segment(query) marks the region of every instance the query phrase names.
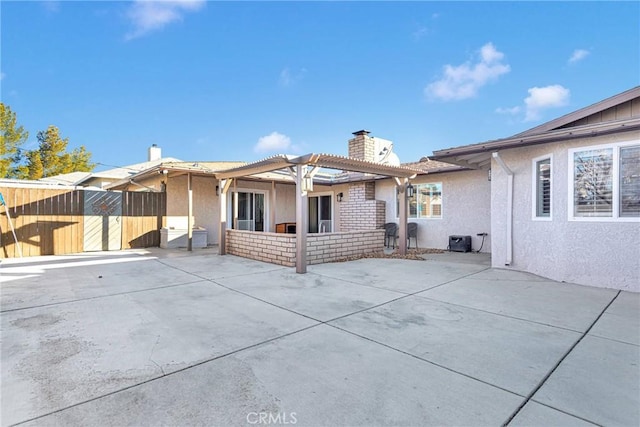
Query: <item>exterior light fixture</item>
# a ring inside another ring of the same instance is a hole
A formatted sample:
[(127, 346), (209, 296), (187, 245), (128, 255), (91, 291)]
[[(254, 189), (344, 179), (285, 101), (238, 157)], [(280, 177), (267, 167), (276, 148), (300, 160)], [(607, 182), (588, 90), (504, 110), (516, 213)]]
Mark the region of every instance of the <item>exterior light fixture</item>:
[(408, 199), (414, 197), (415, 193), (415, 189), (413, 185), (409, 184), (406, 189)]
[(342, 202), (343, 198), (343, 193), (341, 192), (336, 195), (337, 202)]

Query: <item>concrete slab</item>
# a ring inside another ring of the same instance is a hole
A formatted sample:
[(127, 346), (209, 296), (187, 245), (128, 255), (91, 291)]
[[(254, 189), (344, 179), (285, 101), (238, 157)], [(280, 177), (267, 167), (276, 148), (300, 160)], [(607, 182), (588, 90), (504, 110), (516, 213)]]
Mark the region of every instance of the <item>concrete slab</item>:
[(331, 322), (331, 324), (409, 353), (426, 360), (519, 394), (526, 397), (579, 338), (580, 334), (570, 331), (457, 306), (411, 296), (374, 309)]
[(260, 275), (258, 281), (254, 275), (246, 275), (217, 279), (216, 282), (242, 292), (320, 321), (325, 321), (346, 315), (390, 301), (405, 294), (356, 284), (311, 273), (300, 275), (291, 269), (266, 272)]
[(293, 269), (289, 267), (285, 267), (231, 255), (219, 256), (216, 254), (198, 253), (192, 256), (177, 256), (161, 258), (161, 262), (166, 265), (182, 270), (206, 279), (214, 279), (244, 275), (248, 275), (272, 271), (292, 271)]
[(478, 279), (482, 279), (500, 281), (504, 280), (509, 281), (535, 281), (548, 282), (549, 279), (531, 273), (508, 269), (491, 268), (477, 273), (473, 277)]
[(523, 427), (538, 426), (552, 426), (575, 427), (587, 427), (597, 425), (554, 409), (544, 405), (539, 404), (535, 402), (529, 401), (525, 406), (508, 425), (515, 427), (519, 426)]
[(440, 262), (446, 262), (481, 265), (487, 267), (491, 266), (491, 253), (483, 253), (469, 252), (465, 253), (457, 252), (450, 252), (446, 251), (440, 254), (422, 254), (421, 256), (426, 260)]
[(553, 407), (600, 425), (640, 426), (640, 347), (633, 345), (596, 337), (586, 336), (567, 357), (537, 393), (533, 396), (533, 400)]
[(2, 424), (7, 425), (133, 385), (200, 362), (310, 326), (315, 322), (205, 281), (193, 284), (106, 297), (9, 312), (2, 315)]
[(156, 257), (149, 255), (147, 251), (123, 251), (121, 252), (103, 252), (89, 253), (67, 256), (49, 256), (33, 258), (11, 259), (3, 260), (0, 264), (0, 283), (2, 283), (2, 292), (0, 296), (0, 304), (2, 311), (94, 297), (155, 288), (170, 285), (190, 283), (201, 279), (189, 274), (161, 264)]
[[(213, 248), (194, 250), (153, 250), (98, 253), (1, 261), (2, 310), (0, 314), (2, 394), (0, 424), (7, 425), (49, 413), (31, 425), (54, 424), (97, 425), (253, 424), (246, 417), (251, 413), (279, 416), (274, 422), (290, 421), (294, 411), (299, 425), (498, 425), (504, 423), (532, 389), (535, 380), (569, 340), (596, 320), (616, 291), (563, 284), (523, 273), (489, 269), (476, 254), (449, 254), (432, 261), (376, 259), (312, 266), (308, 275), (296, 275), (292, 269), (230, 256), (220, 257)], [(638, 295), (622, 292), (573, 352), (514, 420), (523, 425), (535, 422), (570, 424), (576, 418), (604, 424), (638, 424), (638, 347), (635, 343)], [(324, 321), (343, 315), (342, 323), (374, 338), (364, 338), (305, 317), (310, 315)], [(378, 303), (380, 307), (363, 312), (354, 313)], [(519, 396), (501, 387), (518, 390)]]
[(288, 422), (299, 426), (444, 425), (500, 425), (521, 401), (520, 397), (421, 361), (405, 354), (382, 347), (364, 339), (321, 325), (246, 351), (76, 407), (39, 419), (28, 425), (67, 425), (71, 424), (98, 425), (107, 420), (113, 425), (252, 425), (262, 413)]
[(499, 273), (501, 280), (485, 278), (495, 273), (485, 271), (456, 281), (456, 282), (422, 292), (418, 295), (431, 299), (473, 308), (582, 332), (586, 331), (601, 312), (615, 296), (617, 291), (609, 289), (604, 289), (550, 281), (532, 275), (531, 280), (525, 279), (526, 273), (503, 271)]
[(590, 335), (608, 338), (636, 345), (640, 345), (640, 293), (621, 292), (613, 303), (609, 307), (594, 326), (589, 333)]
[(396, 259), (362, 259), (343, 263), (332, 263), (309, 266), (308, 271), (324, 276), (351, 282), (409, 294), (434, 287), (469, 274), (475, 273), (488, 267), (482, 265), (447, 262), (423, 261)]

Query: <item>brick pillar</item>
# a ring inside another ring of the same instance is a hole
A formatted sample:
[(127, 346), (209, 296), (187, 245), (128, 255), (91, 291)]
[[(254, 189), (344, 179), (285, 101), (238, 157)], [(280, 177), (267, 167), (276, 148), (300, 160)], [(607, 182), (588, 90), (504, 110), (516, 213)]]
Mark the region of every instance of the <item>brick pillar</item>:
[(385, 224), (385, 201), (375, 200), (375, 182), (370, 181), (368, 182), (358, 182), (349, 184), (348, 199), (340, 204), (340, 217), (341, 231), (365, 230), (378, 228)]

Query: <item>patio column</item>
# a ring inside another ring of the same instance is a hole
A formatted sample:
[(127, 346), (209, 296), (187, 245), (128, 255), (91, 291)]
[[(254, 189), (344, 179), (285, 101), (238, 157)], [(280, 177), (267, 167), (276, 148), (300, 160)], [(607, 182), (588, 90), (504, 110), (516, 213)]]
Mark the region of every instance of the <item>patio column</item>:
[(187, 176), (188, 190), (188, 220), (187, 224), (188, 232), (188, 237), (187, 250), (192, 252), (193, 244), (193, 204), (192, 181), (192, 174), (188, 172)]
[(307, 273), (307, 241), (308, 219), (308, 202), (307, 189), (305, 185), (305, 176), (307, 171), (307, 167), (299, 164), (296, 167), (296, 273)]
[(270, 197), (269, 210), (269, 231), (274, 232), (276, 231), (276, 185), (275, 181), (272, 181)]
[(232, 180), (228, 179), (224, 180), (219, 180), (219, 192), (220, 212), (219, 235), (219, 255), (226, 255), (226, 239), (227, 217), (227, 194), (230, 184)]
[(407, 209), (408, 201), (406, 195), (407, 179), (402, 184), (398, 186), (399, 192), (399, 246), (399, 255), (406, 255), (407, 251)]

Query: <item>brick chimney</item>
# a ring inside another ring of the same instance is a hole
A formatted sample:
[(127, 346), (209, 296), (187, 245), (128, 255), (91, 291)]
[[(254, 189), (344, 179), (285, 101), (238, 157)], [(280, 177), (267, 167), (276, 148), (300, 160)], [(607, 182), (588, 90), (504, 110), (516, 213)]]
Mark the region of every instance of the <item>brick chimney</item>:
[[(375, 200), (375, 181), (366, 181), (368, 174), (360, 174), (362, 181), (353, 182), (349, 184), (348, 193), (348, 199), (340, 204), (341, 231), (349, 231), (375, 229), (381, 227), (385, 221), (385, 201)], [(375, 149), (376, 145), (375, 138), (369, 136), (370, 132), (366, 130), (361, 130), (353, 133), (354, 137), (348, 141), (348, 149), (349, 157), (374, 162), (377, 158)], [(358, 174), (352, 173), (353, 177)]]
[(148, 148), (148, 161), (153, 161), (160, 160), (162, 157), (161, 148), (156, 145), (157, 144), (152, 144), (152, 146)]
[(371, 161), (375, 161), (376, 157), (375, 154), (375, 142), (374, 138), (369, 136), (370, 132), (366, 130), (361, 130), (359, 131), (353, 132), (354, 137), (348, 141), (348, 153), (349, 157), (358, 158), (356, 159)]

